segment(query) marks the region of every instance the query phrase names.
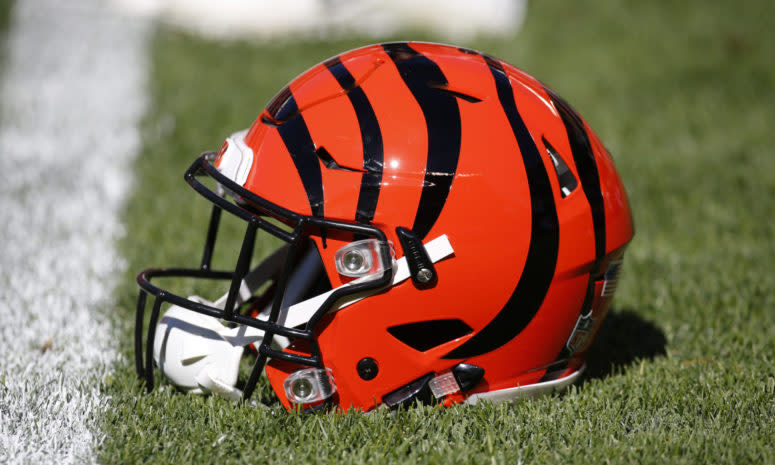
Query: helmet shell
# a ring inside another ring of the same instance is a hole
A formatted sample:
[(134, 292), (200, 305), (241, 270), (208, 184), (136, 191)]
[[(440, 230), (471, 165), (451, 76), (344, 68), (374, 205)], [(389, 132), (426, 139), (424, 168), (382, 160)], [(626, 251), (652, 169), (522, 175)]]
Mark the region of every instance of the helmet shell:
[[(297, 77), (273, 99), (244, 136), (255, 157), (243, 187), (298, 214), (371, 224), (383, 230), (402, 257), (396, 227), (411, 229), (424, 243), (446, 233), (455, 255), (436, 264), (437, 280), (428, 288), (419, 288), (410, 279), (330, 314), (316, 327), (316, 342), (338, 388), (335, 400), (339, 406), (368, 409), (381, 402), (383, 396), (429, 373), (441, 373), (463, 362), (484, 368), (484, 379), (471, 390), (455, 398), (532, 384), (581, 369), (584, 352), (610, 305), (610, 296), (600, 296), (610, 264), (618, 262), (634, 231), (626, 193), (607, 150), (581, 117), (571, 107), (537, 80), (508, 64), (478, 52), (446, 45), (413, 42), (367, 46), (329, 59)], [(333, 287), (350, 281), (335, 270), (334, 253), (355, 238), (313, 236)], [(269, 378), (285, 405), (281, 381), (299, 366), (273, 361), (266, 367)], [(569, 339), (583, 313), (595, 316), (585, 343), (569, 351)], [(358, 372), (358, 363), (369, 357), (379, 367), (375, 377), (365, 380)]]

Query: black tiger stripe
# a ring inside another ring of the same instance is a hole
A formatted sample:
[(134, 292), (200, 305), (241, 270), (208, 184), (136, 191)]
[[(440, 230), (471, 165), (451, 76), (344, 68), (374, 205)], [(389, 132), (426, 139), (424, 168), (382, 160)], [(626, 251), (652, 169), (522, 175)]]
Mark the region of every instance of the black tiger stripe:
[(277, 110), (272, 116), (279, 120), (285, 120), (277, 129), (295, 165), (307, 195), (312, 215), (318, 217), (324, 217), (324, 200), (322, 174), (319, 160), (315, 152), (315, 147), (303, 116), (299, 111), (292, 93), (288, 92), (284, 101), (277, 105)]
[[(283, 115), (280, 114), (286, 102), (288, 102), (292, 95), (289, 87), (285, 86), (270, 102), (265, 109), (272, 118), (278, 121), (282, 120), (281, 116), (287, 116), (287, 112), (283, 111)], [(297, 107), (294, 107), (295, 111), (299, 111)]]
[(598, 262), (604, 257), (606, 247), (605, 210), (598, 169), (589, 138), (582, 120), (576, 111), (564, 100), (549, 89), (545, 88), (560, 116), (565, 127), (570, 146), (573, 159), (576, 166), (583, 190), (590, 206), (592, 216), (595, 240), (595, 257)]
[(525, 168), (530, 195), (531, 213), (531, 235), (526, 261), (519, 280), (511, 296), (503, 308), (484, 328), (463, 344), (443, 357), (449, 359), (456, 359), (472, 357), (492, 351), (512, 340), (523, 331), (536, 315), (547, 293), (553, 278), (557, 261), (559, 245), (559, 221), (549, 176), (538, 149), (518, 111), (513, 90), (508, 77), (500, 62), (488, 56), (483, 55), (495, 82), (499, 100), (516, 139)]
[(403, 80), (422, 110), (426, 123), (428, 138), (428, 152), (422, 192), (412, 228), (421, 240), (427, 235), (439, 217), (444, 207), (456, 173), (461, 147), (461, 119), (458, 101), (455, 96), (445, 92), (439, 92), (435, 87), (447, 85), (448, 81), (437, 64), (412, 48), (406, 43), (383, 44), (383, 48), (396, 66)]
[[(605, 209), (598, 169), (589, 138), (582, 120), (576, 111), (563, 99), (548, 88), (544, 88), (558, 112), (565, 128), (571, 149), (572, 156), (580, 179), (583, 191), (590, 207), (593, 225), (595, 246), (595, 260), (590, 274), (584, 301), (579, 310), (579, 316), (587, 314), (591, 309), (594, 298), (595, 282), (601, 273), (600, 267), (606, 251)], [(568, 359), (572, 355), (565, 344), (555, 360), (556, 366), (545, 374), (541, 381), (548, 381), (557, 378), (567, 366)]]
[(338, 56), (328, 60), (324, 64), (345, 91), (354, 110), (358, 120), (361, 136), (363, 152), (363, 166), (364, 172), (361, 178), (361, 184), (355, 216), (355, 220), (361, 223), (371, 223), (374, 217), (380, 192), (384, 159), (382, 133), (375, 112), (365, 93), (361, 87), (357, 86), (354, 78), (341, 61)]

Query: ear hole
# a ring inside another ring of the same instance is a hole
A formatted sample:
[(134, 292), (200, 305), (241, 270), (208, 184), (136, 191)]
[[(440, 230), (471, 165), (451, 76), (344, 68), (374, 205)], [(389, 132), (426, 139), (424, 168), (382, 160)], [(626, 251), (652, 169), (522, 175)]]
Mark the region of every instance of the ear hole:
[(458, 319), (440, 319), (406, 324), (395, 326), (388, 328), (388, 332), (398, 340), (416, 350), (423, 352), (431, 349), (445, 343), (466, 335), (472, 332), (472, 328), (462, 321)]
[(552, 160), (561, 190), (562, 199), (566, 197), (578, 186), (578, 181), (562, 158), (550, 143), (546, 139), (542, 137), (542, 139), (548, 154)]

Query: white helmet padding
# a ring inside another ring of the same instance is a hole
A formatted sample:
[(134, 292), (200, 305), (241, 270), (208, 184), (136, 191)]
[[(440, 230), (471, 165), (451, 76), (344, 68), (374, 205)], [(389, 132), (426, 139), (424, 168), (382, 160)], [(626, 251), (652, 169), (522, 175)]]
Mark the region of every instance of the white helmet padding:
[[(263, 338), (263, 331), (247, 326), (227, 327), (218, 319), (173, 305), (164, 314), (157, 326), (154, 342), (154, 360), (164, 375), (174, 384), (187, 392), (196, 393), (214, 392), (238, 400), (243, 394), (235, 387), (245, 344), (260, 343)], [(324, 271), (318, 253), (314, 247), (310, 247), (296, 266), (289, 278), (288, 291), (284, 294), (279, 324), (285, 324), (289, 306), (301, 299), (319, 278)], [(238, 297), (238, 306), (250, 298), (254, 291), (277, 274), (284, 262), (288, 247), (284, 246), (277, 250), (249, 273), (243, 281)], [(223, 309), (227, 295), (213, 303), (199, 296), (190, 296), (188, 300)], [(287, 346), (289, 342), (286, 338), (275, 336), (274, 342), (281, 347)], [(258, 318), (267, 320), (269, 311), (268, 307), (259, 314)]]
[[(166, 312), (157, 326), (156, 332), (157, 336), (154, 340), (154, 359), (164, 375), (174, 384), (184, 390), (196, 393), (211, 391), (213, 386), (224, 386), (220, 390), (231, 391), (236, 383), (240, 360), (244, 350), (243, 345), (236, 345), (222, 334), (230, 329), (220, 323), (218, 319), (184, 309), (178, 306), (172, 306)], [(200, 297), (193, 296), (189, 299), (206, 304), (210, 304)]]

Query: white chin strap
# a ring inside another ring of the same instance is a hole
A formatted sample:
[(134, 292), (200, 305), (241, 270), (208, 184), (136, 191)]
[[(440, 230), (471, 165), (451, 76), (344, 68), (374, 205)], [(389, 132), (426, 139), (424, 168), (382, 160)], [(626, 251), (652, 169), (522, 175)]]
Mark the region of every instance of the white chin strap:
[[(260, 345), (264, 334), (263, 330), (247, 326), (227, 327), (218, 319), (173, 305), (164, 314), (157, 326), (153, 350), (154, 360), (166, 378), (183, 390), (193, 393), (214, 393), (233, 400), (239, 400), (243, 393), (235, 387), (241, 359), (245, 346), (252, 343)], [(363, 277), (314, 297), (281, 309), (278, 324), (288, 327), (296, 327), (306, 324), (333, 291), (362, 282), (370, 277)], [(282, 264), (286, 255), (283, 247), (262, 262), (243, 279), (237, 299), (239, 305), (248, 299), (265, 282), (272, 277)], [(286, 290), (283, 302), (293, 302), (306, 292), (311, 282), (306, 261), (311, 259), (312, 255), (307, 255), (298, 266), (300, 272), (292, 276)], [(435, 263), (453, 254), (453, 250), (446, 234), (424, 244), (430, 258)], [(411, 277), (406, 258), (397, 259), (391, 286), (396, 285)], [(378, 289), (346, 296), (339, 300), (333, 311), (346, 307), (380, 290)], [(188, 297), (193, 301), (218, 308), (224, 308), (227, 294), (213, 303), (198, 296)], [(288, 339), (275, 336), (273, 340), (282, 348), (288, 345)], [(264, 320), (268, 319), (268, 312), (263, 312), (257, 317)]]

